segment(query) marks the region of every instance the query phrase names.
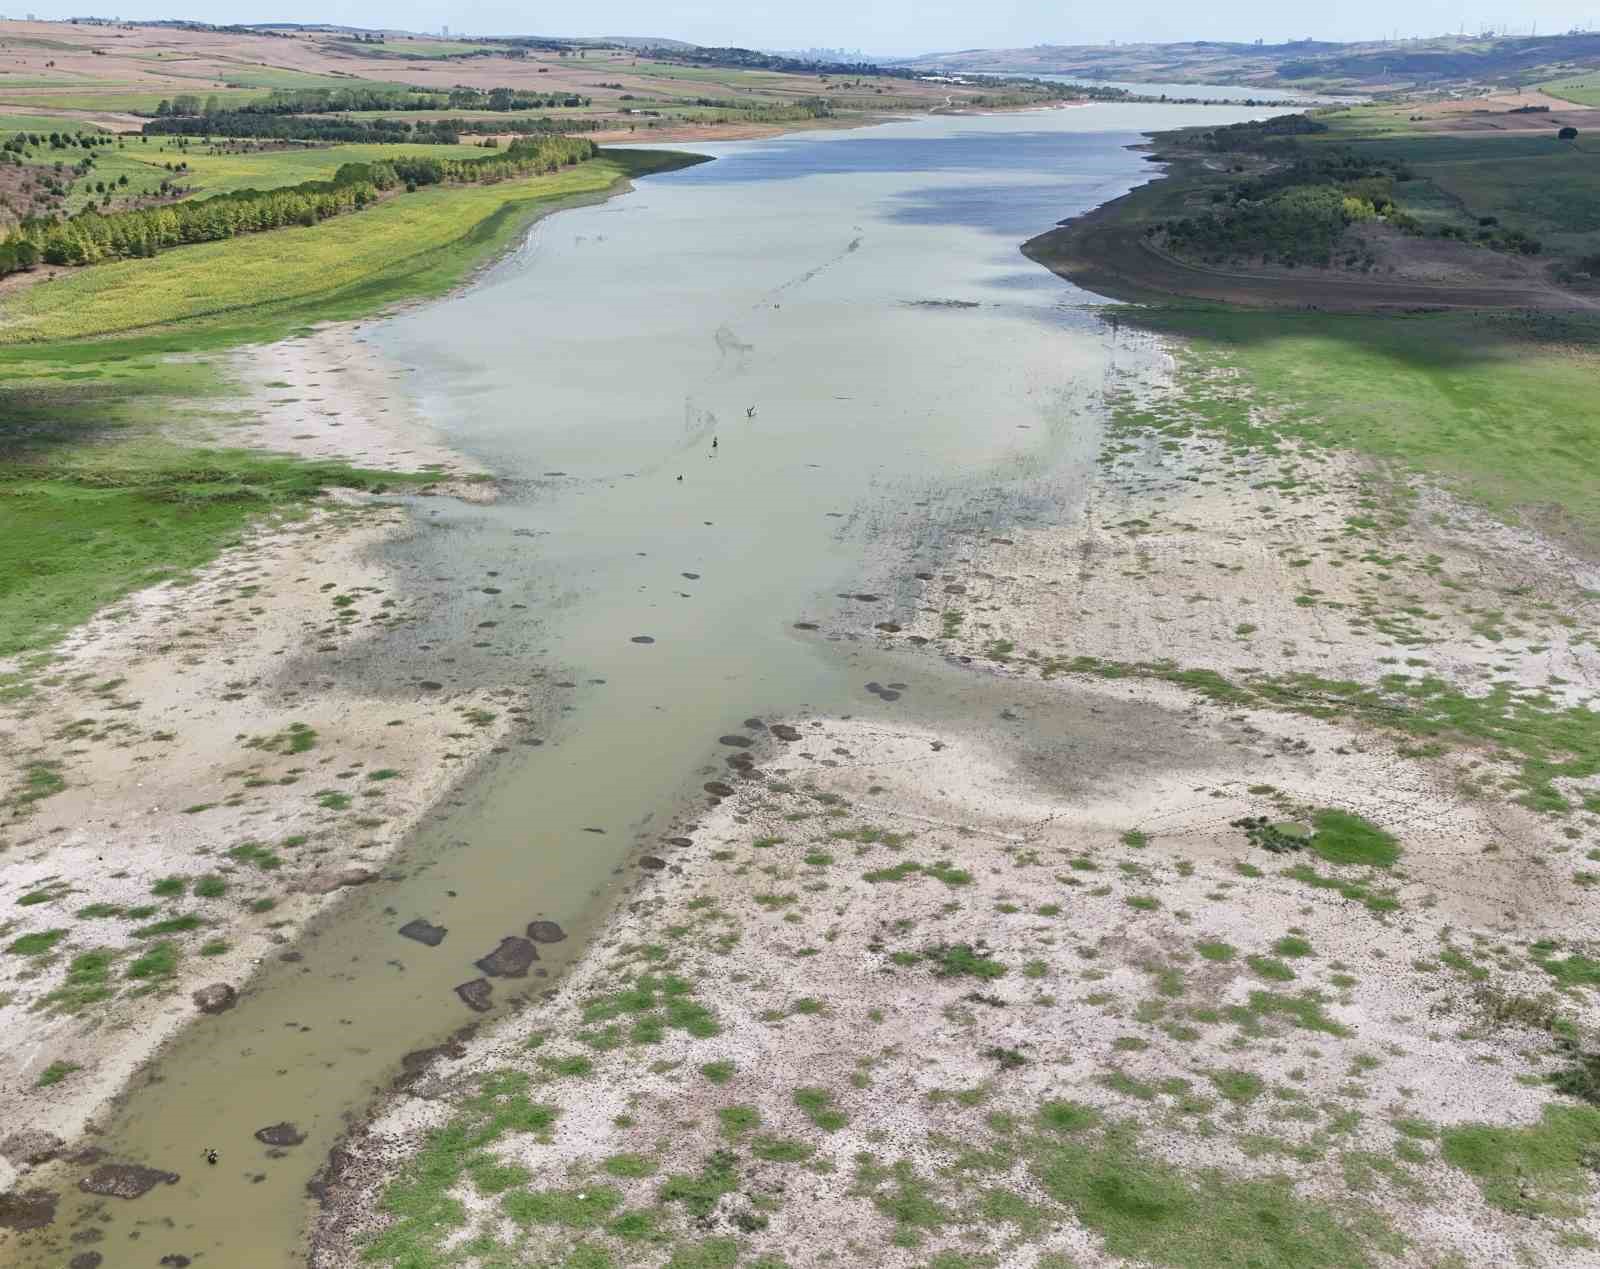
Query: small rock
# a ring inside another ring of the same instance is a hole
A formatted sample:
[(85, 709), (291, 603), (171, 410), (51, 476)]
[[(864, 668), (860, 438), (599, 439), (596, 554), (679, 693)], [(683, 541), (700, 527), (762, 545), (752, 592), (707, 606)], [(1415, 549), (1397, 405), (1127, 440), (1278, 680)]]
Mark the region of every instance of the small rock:
[(253, 1135), (259, 1141), (270, 1146), (279, 1147), (300, 1145), (305, 1139), (305, 1135), (291, 1122), (281, 1122), (258, 1130)]
[(400, 935), (431, 947), (438, 947), (447, 934), (447, 928), (433, 925), (421, 918), (415, 918), (398, 929)]
[(765, 723), (759, 718), (752, 717), (744, 720), (743, 726), (749, 729), (756, 730), (765, 730)]
[(138, 1198), (159, 1184), (176, 1184), (180, 1178), (178, 1174), (134, 1164), (102, 1164), (79, 1182), (79, 1189), (87, 1193), (129, 1199)]
[(798, 741), (801, 737), (801, 733), (795, 728), (788, 724), (780, 723), (772, 725), (770, 729), (772, 735), (783, 741)]
[(230, 985), (225, 983), (214, 983), (195, 991), (192, 995), (193, 1003), (202, 1014), (214, 1015), (232, 1008), (237, 1001), (237, 990)]
[(22, 1231), (45, 1227), (52, 1223), (55, 1217), (58, 1195), (51, 1190), (35, 1189), (30, 1191), (0, 1194), (0, 1228)]
[(793, 628), (798, 630), (815, 631), (820, 627), (815, 623), (802, 621), (793, 623)]
[(750, 738), (736, 734), (730, 734), (719, 737), (719, 743), (725, 746), (740, 748), (748, 748), (754, 743)]
[(562, 941), (567, 937), (566, 933), (558, 923), (548, 920), (535, 920), (526, 927), (526, 936), (535, 943), (556, 943)]
[(692, 845), (692, 839), (684, 836), (676, 836), (663, 839), (669, 845), (682, 848), (688, 847)]
[(351, 868), (336, 872), (316, 872), (303, 879), (297, 888), (308, 894), (327, 894), (339, 888), (368, 884), (378, 879), (378, 873), (362, 868)]
[(479, 978), (457, 986), (454, 990), (460, 999), (471, 1009), (477, 1012), (485, 1012), (491, 1008), (492, 987), (486, 978)]
[(655, 639), (647, 635), (637, 635), (630, 638), (630, 642), (637, 644), (646, 645), (655, 643)]
[(639, 861), (639, 868), (649, 871), (658, 871), (667, 868), (667, 862), (659, 857), (651, 855), (643, 855)]
[(733, 795), (734, 789), (725, 783), (718, 781), (711, 781), (703, 785), (704, 791), (714, 797), (725, 798)]
[(476, 967), (488, 976), (524, 977), (532, 963), (539, 959), (536, 946), (528, 939), (511, 936), (503, 938), (495, 950), (475, 963)]

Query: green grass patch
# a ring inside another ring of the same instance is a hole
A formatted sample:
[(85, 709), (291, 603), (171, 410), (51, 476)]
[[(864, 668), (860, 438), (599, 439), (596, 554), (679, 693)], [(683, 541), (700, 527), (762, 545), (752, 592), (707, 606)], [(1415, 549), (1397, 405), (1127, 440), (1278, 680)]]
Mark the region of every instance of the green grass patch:
[(1522, 1216), (1577, 1217), (1587, 1212), (1595, 1184), (1592, 1160), (1600, 1149), (1600, 1109), (1553, 1105), (1545, 1106), (1539, 1123), (1528, 1128), (1478, 1124), (1446, 1129), (1440, 1135), (1442, 1159), (1472, 1176), (1488, 1204)]
[(842, 1129), (848, 1122), (848, 1115), (836, 1106), (834, 1095), (830, 1090), (818, 1087), (804, 1087), (795, 1089), (792, 1095), (793, 1102), (818, 1128), (830, 1132)]
[(553, 1225), (571, 1229), (593, 1229), (602, 1226), (624, 1201), (621, 1192), (614, 1187), (602, 1184), (586, 1186), (581, 1190), (518, 1191), (506, 1194), (501, 1201), (501, 1208), (511, 1220), (520, 1225)]
[(1397, 861), (1401, 853), (1400, 845), (1393, 836), (1357, 815), (1334, 809), (1324, 809), (1315, 813), (1312, 818), (1314, 832), (1310, 840), (1310, 848), (1327, 862), (1337, 865), (1360, 865), (1374, 867), (1388, 867)]
[(35, 1088), (46, 1088), (60, 1083), (73, 1073), (81, 1069), (79, 1064), (60, 1061), (54, 1061), (49, 1064), (39, 1076), (35, 1082)]
[(37, 956), (50, 952), (67, 933), (66, 929), (52, 929), (23, 935), (11, 942), (6, 948), (7, 952), (14, 955), (29, 956)]
[(425, 1269), (444, 1261), (437, 1249), (441, 1240), (466, 1222), (466, 1207), (449, 1192), (465, 1178), (473, 1165), (480, 1163), (484, 1149), (508, 1133), (546, 1134), (560, 1114), (556, 1107), (532, 1102), (527, 1095), (529, 1077), (517, 1071), (487, 1075), (480, 1083), (480, 1091), (465, 1101), (456, 1117), (445, 1126), (428, 1134), (421, 1148), (407, 1160), (399, 1175), (385, 1186), (378, 1205), (392, 1222), (365, 1245), (361, 1258), (370, 1263), (402, 1264)]
[(44, 1003), (49, 1010), (67, 1013), (75, 1013), (89, 1006), (111, 998), (116, 992), (111, 983), (111, 970), (116, 958), (116, 953), (105, 949), (97, 949), (77, 954), (70, 963), (63, 984), (45, 996)]
[(164, 941), (157, 943), (130, 964), (126, 974), (128, 978), (150, 982), (158, 982), (174, 977), (181, 954), (176, 942)]
[(1186, 1172), (1142, 1151), (1132, 1129), (1114, 1126), (1090, 1141), (1078, 1134), (1066, 1141), (1042, 1139), (1031, 1147), (1031, 1168), (1038, 1182), (1050, 1196), (1070, 1209), (1075, 1219), (1100, 1237), (1108, 1254), (1122, 1259), (1185, 1269), (1353, 1269), (1378, 1263), (1378, 1253), (1397, 1254), (1405, 1244), (1378, 1215), (1364, 1208), (1299, 1198), (1288, 1179), (1241, 1180), (1219, 1171)]

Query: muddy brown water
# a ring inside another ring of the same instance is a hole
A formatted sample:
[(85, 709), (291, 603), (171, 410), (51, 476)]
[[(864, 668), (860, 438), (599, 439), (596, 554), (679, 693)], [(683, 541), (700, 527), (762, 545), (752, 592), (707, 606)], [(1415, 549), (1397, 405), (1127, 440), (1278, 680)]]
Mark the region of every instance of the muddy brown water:
[[(437, 599), (423, 620), (351, 652), (340, 669), (385, 693), (493, 682), (529, 712), (515, 742), (437, 809), (386, 871), (261, 973), (233, 1011), (202, 1021), (169, 1047), (104, 1127), (107, 1154), (181, 1174), (135, 1201), (64, 1194), (55, 1225), (16, 1248), (16, 1263), (52, 1267), (89, 1248), (117, 1267), (187, 1255), (197, 1265), (273, 1269), (299, 1263), (310, 1211), (305, 1186), (343, 1129), (397, 1075), (400, 1059), (474, 1019), (451, 989), (479, 974), (472, 964), (537, 917), (561, 922), (570, 937), (540, 947), (542, 978), (494, 982), (497, 1013), (517, 990), (541, 990), (578, 954), (630, 878), (638, 850), (692, 821), (745, 719), (817, 712), (986, 729), (1046, 754), (1063, 784), (1094, 764), (1071, 715), (1031, 689), (1005, 686), (922, 653), (829, 633), (906, 617), (916, 570), (935, 569), (954, 535), (1060, 514), (1077, 496), (1096, 451), (1105, 388), (1153, 351), (1102, 321), (1096, 300), (1021, 258), (1017, 243), (1146, 179), (1149, 165), (1128, 149), (1142, 130), (1255, 116), (1233, 108), (1101, 106), (1029, 114), (920, 120), (867, 130), (698, 147), (718, 161), (643, 181), (631, 195), (543, 220), (514, 254), (463, 295), (363, 328), (447, 439), (508, 478), (510, 494), (492, 506), (416, 503), (417, 532), (387, 552), (406, 589)], [(269, 1147), (253, 1134), (287, 1120), (306, 1136), (299, 1145)], [(436, 948), (397, 934), (414, 917), (449, 929)]]

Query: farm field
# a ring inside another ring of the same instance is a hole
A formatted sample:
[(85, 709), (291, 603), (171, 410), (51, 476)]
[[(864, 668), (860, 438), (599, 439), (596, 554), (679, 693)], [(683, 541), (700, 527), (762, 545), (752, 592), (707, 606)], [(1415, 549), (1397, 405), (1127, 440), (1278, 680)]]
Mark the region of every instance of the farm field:
[(1586, 106), (1600, 107), (1600, 74), (1590, 73), (1541, 85), (1542, 90), (1549, 95)]
[(838, 96), (841, 110), (932, 109), (984, 90), (898, 78), (841, 77), (679, 64), (654, 60), (625, 49), (584, 48), (567, 57), (550, 50), (511, 48), (484, 43), (390, 37), (384, 44), (358, 42), (334, 33), (308, 32), (266, 34), (0, 21), (0, 112), (54, 110), (103, 114), (152, 114), (161, 101), (187, 93), (231, 107), (259, 99), (272, 89), (334, 88), (353, 85), (445, 91), (462, 86), (587, 97), (579, 117), (597, 121), (626, 121), (621, 110), (657, 99), (712, 97), (756, 108)]
[(153, 141), (149, 145), (129, 146), (128, 161), (141, 165), (152, 177), (166, 174), (162, 164), (169, 161), (186, 163), (189, 171), (182, 176), (184, 185), (193, 185), (195, 198), (250, 188), (269, 189), (310, 180), (328, 180), (344, 163), (364, 163), (403, 157), (427, 156), (442, 159), (482, 158), (484, 149), (471, 145), (384, 144), (304, 145), (247, 153), (230, 152), (210, 153), (197, 143), (182, 148), (173, 143), (158, 145)]
[(149, 260), (126, 260), (86, 268), (0, 298), (0, 344), (82, 338), (147, 328), (173, 322), (247, 314), (253, 318), (297, 313), (309, 299), (343, 315), (404, 295), (437, 293), (503, 242), (535, 212), (574, 197), (596, 196), (626, 177), (684, 161), (678, 154), (614, 152), (555, 174), (466, 187), (434, 187), (390, 198), (365, 211), (329, 220), (309, 228), (291, 228), (175, 249)]

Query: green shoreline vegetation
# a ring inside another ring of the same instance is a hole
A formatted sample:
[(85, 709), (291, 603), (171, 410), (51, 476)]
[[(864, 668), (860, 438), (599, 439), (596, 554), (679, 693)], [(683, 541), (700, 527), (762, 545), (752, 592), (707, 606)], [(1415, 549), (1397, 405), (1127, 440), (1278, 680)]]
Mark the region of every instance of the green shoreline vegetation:
[[(0, 312), (0, 496), (9, 528), (0, 543), (0, 657), (24, 654), (32, 665), (66, 632), (130, 591), (201, 568), (263, 516), (298, 516), (327, 488), (382, 489), (437, 480), (437, 475), (366, 471), (351, 465), (183, 443), (183, 420), (224, 405), (229, 390), (214, 362), (187, 356), (284, 338), (315, 322), (356, 318), (394, 303), (441, 295), (503, 249), (534, 219), (565, 206), (605, 197), (630, 178), (702, 160), (677, 153), (613, 150), (560, 171), (468, 186), (433, 185), (383, 200), (357, 215), (169, 250), (158, 256), (96, 265), (4, 297)], [(0, 678), (0, 692), (26, 692), (25, 675)], [(275, 280), (264, 299), (261, 278)]]

